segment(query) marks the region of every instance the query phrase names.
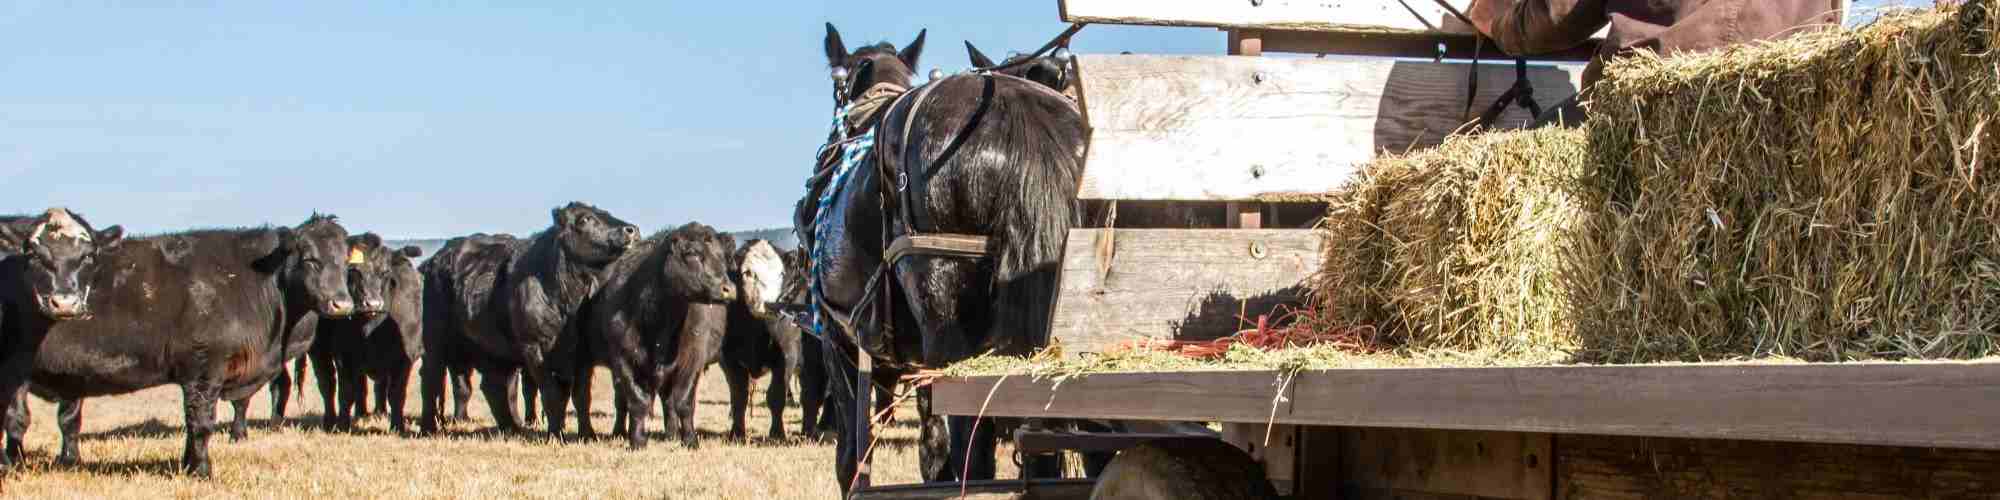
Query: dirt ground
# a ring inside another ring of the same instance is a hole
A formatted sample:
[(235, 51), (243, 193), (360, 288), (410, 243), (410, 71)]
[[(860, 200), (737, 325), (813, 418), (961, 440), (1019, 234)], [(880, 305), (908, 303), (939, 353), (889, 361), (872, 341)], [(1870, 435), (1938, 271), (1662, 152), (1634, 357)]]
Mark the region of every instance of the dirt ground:
[[(229, 442), (225, 427), (232, 414), (227, 403), (218, 407), (220, 430), (210, 446), (216, 472), (213, 479), (188, 478), (175, 473), (183, 442), (179, 389), (162, 387), (128, 395), (88, 400), (84, 411), (83, 465), (59, 467), (51, 460), (59, 442), (54, 405), (37, 399), (31, 403), (36, 421), (29, 434), (27, 462), (0, 478), (0, 495), (10, 498), (703, 498), (745, 499), (838, 497), (832, 471), (833, 446), (829, 443), (766, 440), (768, 413), (761, 406), (762, 390), (753, 394), (749, 424), (751, 443), (728, 443), (722, 438), (728, 428), (727, 391), (719, 370), (712, 369), (703, 379), (697, 412), (698, 428), (704, 439), (700, 449), (687, 449), (663, 438), (657, 417), (650, 422), (656, 440), (645, 451), (631, 451), (618, 439), (557, 443), (539, 437), (497, 436), (487, 431), (493, 423), (481, 398), (472, 398), (473, 422), (451, 425), (441, 437), (401, 437), (387, 431), (387, 421), (379, 416), (363, 420), (355, 433), (314, 431), (322, 411), (318, 392), (309, 379), (303, 394), (295, 394), (286, 420), (271, 420), (268, 397), (262, 393), (251, 403), (252, 432), (247, 441)], [(907, 402), (898, 409), (896, 424), (882, 430), (874, 467), (878, 484), (915, 482), (917, 469), (915, 409)], [(593, 421), (599, 433), (611, 429), (610, 375), (601, 369), (595, 379)], [(795, 405), (785, 412), (787, 430), (795, 433), (800, 415)], [(416, 416), (414, 386), (409, 413)]]

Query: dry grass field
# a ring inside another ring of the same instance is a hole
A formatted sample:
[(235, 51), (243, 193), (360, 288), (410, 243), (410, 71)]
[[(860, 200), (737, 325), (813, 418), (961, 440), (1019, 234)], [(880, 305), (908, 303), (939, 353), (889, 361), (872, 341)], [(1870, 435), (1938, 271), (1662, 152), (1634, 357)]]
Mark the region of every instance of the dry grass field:
[[(321, 410), (318, 392), (309, 380), (282, 424), (270, 419), (268, 398), (261, 394), (252, 402), (252, 435), (243, 442), (232, 442), (220, 431), (211, 446), (216, 473), (213, 479), (187, 478), (174, 472), (183, 445), (179, 389), (163, 387), (129, 395), (88, 400), (84, 413), (83, 465), (71, 467), (52, 464), (59, 437), (53, 404), (34, 399), (35, 425), (29, 434), (27, 463), (3, 477), (6, 498), (785, 498), (836, 498), (831, 445), (794, 439), (778, 443), (765, 440), (768, 413), (753, 403), (750, 415), (751, 443), (727, 443), (727, 392), (719, 370), (712, 369), (703, 379), (696, 418), (704, 443), (698, 450), (685, 449), (659, 435), (659, 418), (651, 419), (655, 440), (646, 451), (630, 452), (619, 439), (558, 443), (537, 437), (491, 435), (491, 419), (480, 397), (473, 398), (473, 422), (453, 425), (442, 437), (401, 437), (388, 432), (385, 419), (371, 416), (354, 433), (325, 433), (315, 430)], [(875, 467), (878, 482), (913, 483), (917, 471), (915, 406), (905, 403), (897, 412), (898, 422), (882, 431)], [(600, 433), (611, 426), (610, 376), (601, 370), (595, 378), (593, 421)], [(799, 410), (792, 406), (786, 416), (788, 430), (798, 429)], [(225, 403), (217, 410), (224, 426), (232, 414)], [(762, 402), (761, 389), (751, 401)]]

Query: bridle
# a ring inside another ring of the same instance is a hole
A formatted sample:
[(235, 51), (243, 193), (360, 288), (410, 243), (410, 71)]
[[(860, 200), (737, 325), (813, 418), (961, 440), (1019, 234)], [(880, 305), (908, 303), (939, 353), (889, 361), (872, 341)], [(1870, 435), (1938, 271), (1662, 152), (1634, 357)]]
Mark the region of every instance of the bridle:
[[(835, 96), (841, 96), (834, 120), (835, 133), (819, 154), (820, 165), (809, 184), (809, 188), (823, 182), (812, 223), (813, 238), (799, 238), (808, 249), (808, 288), (814, 324), (802, 325), (823, 338), (825, 326), (821, 319), (831, 319), (856, 345), (873, 354), (893, 349), (891, 282), (895, 266), (907, 257), (922, 256), (978, 261), (990, 257), (989, 239), (986, 235), (933, 231), (924, 202), (929, 179), (938, 166), (950, 160), (963, 147), (991, 109), (997, 79), (1013, 79), (1028, 83), (1033, 88), (1044, 88), (1039, 84), (999, 72), (1033, 62), (1051, 50), (1066, 49), (1069, 38), (1085, 25), (1076, 24), (1032, 54), (996, 66), (972, 69), (966, 74), (940, 79), (934, 72), (932, 80), (911, 90), (892, 83), (876, 83), (853, 98), (845, 68), (834, 70)], [(861, 301), (843, 315), (826, 300), (815, 268), (822, 255), (820, 234), (827, 224), (827, 208), (851, 171), (871, 156), (887, 184), (880, 186), (882, 203), (896, 205), (895, 217), (887, 206), (879, 207), (883, 215), (882, 261), (869, 276)], [(943, 152), (916, 168), (902, 161), (901, 149), (909, 146), (915, 118), (939, 82), (959, 76), (981, 77), (984, 87), (977, 108), (952, 134)], [(900, 111), (902, 124), (895, 151), (887, 154), (873, 149), (876, 133)], [(882, 334), (879, 342), (868, 343), (854, 326), (854, 318), (864, 310), (874, 313), (875, 326)], [(856, 111), (863, 113), (861, 130), (850, 130)], [(1063, 73), (1067, 77), (1069, 61), (1064, 61)], [(892, 92), (886, 104), (875, 105)]]

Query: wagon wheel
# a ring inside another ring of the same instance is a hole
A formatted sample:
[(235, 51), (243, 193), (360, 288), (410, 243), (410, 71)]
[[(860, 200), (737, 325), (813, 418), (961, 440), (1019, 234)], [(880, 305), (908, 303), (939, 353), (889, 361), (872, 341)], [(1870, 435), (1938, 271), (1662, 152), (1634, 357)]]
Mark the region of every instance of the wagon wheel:
[(1219, 440), (1169, 440), (1151, 442), (1123, 451), (1111, 462), (1092, 493), (1091, 500), (1154, 499), (1209, 500), (1274, 500), (1278, 497), (1266, 477), (1263, 467), (1242, 451)]

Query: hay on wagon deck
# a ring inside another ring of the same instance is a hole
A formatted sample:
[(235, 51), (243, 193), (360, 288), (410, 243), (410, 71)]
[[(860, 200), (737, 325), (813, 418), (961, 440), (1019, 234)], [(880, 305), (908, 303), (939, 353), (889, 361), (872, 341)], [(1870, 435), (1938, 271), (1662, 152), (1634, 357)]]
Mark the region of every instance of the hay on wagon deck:
[(1994, 354), (2000, 322), (2000, 241), (1995, 240), (2000, 201), (1994, 160), (2000, 159), (1999, 128), (1990, 123), (2000, 114), (2000, 64), (1992, 0), (1978, 0), (1929, 12), (1889, 16), (1860, 30), (1817, 33), (1687, 57), (1637, 56), (1611, 66), (1592, 94), (1588, 130), (1593, 167), (1579, 192), (1590, 219), (1579, 239), (1572, 284), (1574, 316), (1587, 358), (1613, 362), (1790, 356), (1819, 362), (1879, 358), (1971, 358)]
[(2000, 64), (1990, 0), (1927, 12), (1893, 15), (1860, 30), (1820, 32), (1681, 57), (1636, 56), (1612, 65), (1591, 96), (1592, 117), (1580, 132), (1532, 132), (1456, 140), (1433, 152), (1376, 161), (1362, 180), (1334, 194), (1328, 222), (1328, 259), (1318, 289), (1322, 303), (1352, 322), (1378, 324), (1388, 339), (1416, 347), (1568, 350), (1576, 361), (1625, 363), (1779, 357), (1815, 360), (1974, 358), (1996, 354), (1995, 330), (2000, 327), (2000, 244), (1993, 229), (2000, 202), (1993, 189), (1996, 127), (1987, 127), (2000, 111)]
[(1316, 299), (1331, 319), (1345, 324), (1373, 326), (1378, 341), (1414, 350), (1436, 349), (1541, 355), (1574, 348), (1576, 341), (1565, 293), (1557, 279), (1562, 264), (1560, 248), (1581, 214), (1569, 191), (1587, 158), (1582, 131), (1551, 128), (1453, 138), (1432, 150), (1371, 161), (1359, 177), (1330, 196), (1330, 211), (1323, 227), (1328, 253), (1315, 287)]

